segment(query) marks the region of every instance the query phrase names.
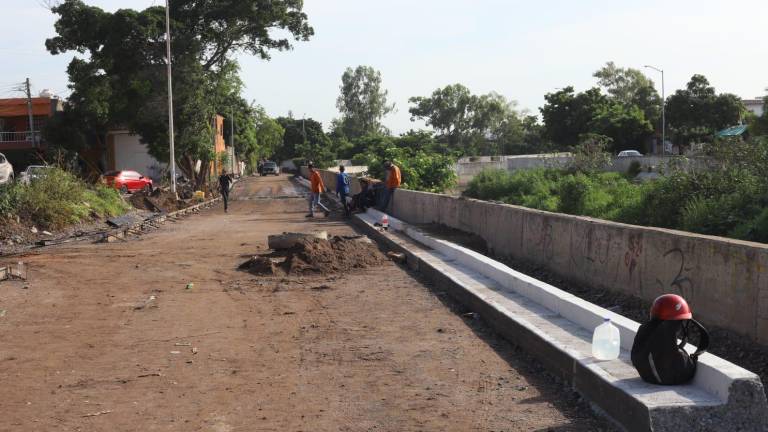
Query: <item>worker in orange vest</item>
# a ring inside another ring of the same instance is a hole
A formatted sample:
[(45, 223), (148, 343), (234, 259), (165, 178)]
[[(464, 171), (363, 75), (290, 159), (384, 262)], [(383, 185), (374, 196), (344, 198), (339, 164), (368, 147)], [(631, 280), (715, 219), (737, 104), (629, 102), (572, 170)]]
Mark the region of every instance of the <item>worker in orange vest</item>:
[(313, 163), (309, 161), (308, 166), (310, 177), (311, 189), (309, 199), (309, 214), (305, 215), (308, 219), (314, 217), (314, 210), (317, 205), (324, 209), (326, 216), (329, 214), (329, 210), (320, 203), (320, 196), (326, 189), (319, 171), (315, 169)]
[(400, 187), (402, 179), (400, 169), (390, 161), (385, 161), (384, 166), (387, 172), (384, 192), (379, 209), (382, 211), (386, 211), (390, 201), (396, 189)]

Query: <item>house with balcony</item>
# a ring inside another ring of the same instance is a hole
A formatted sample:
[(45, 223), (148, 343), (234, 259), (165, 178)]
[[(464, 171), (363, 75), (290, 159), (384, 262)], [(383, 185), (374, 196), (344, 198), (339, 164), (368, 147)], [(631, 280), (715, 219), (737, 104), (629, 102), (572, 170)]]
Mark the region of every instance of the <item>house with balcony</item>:
[[(31, 98), (31, 107), (27, 98), (20, 98), (0, 99), (0, 151), (27, 150), (45, 149), (47, 145), (42, 136), (41, 131), (49, 119), (58, 111), (63, 110), (63, 104), (60, 99), (47, 96)], [(32, 123), (30, 126), (30, 107), (32, 116)]]

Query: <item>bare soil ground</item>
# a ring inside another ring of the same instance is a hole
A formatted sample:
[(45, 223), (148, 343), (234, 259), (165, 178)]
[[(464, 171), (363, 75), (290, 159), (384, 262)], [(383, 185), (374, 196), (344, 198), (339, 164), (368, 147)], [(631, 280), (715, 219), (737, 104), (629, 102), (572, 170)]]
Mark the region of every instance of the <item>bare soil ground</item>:
[(391, 261), (345, 273), (303, 276), (255, 276), (236, 269), (243, 261), (266, 251), (267, 234), (325, 229), (332, 235), (355, 235), (353, 229), (337, 218), (305, 220), (306, 202), (303, 198), (263, 199), (270, 194), (291, 197), (302, 193), (284, 178), (250, 178), (236, 185), (228, 215), (220, 206), (132, 241), (97, 245), (83, 244), (51, 249), (27, 257), (28, 282), (0, 282), (0, 374), (0, 431), (590, 431), (611, 430), (569, 391), (553, 380), (524, 353), (511, 347), (447, 300), (440, 287), (429, 286)]

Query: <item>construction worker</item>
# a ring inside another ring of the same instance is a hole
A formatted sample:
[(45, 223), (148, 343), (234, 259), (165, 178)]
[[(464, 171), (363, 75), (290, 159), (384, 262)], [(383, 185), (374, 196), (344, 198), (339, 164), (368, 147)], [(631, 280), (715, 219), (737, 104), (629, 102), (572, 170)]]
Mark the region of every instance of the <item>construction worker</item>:
[(309, 218), (314, 217), (314, 211), (316, 206), (319, 205), (324, 208), (326, 215), (328, 214), (328, 210), (320, 203), (320, 196), (326, 189), (319, 171), (315, 169), (313, 163), (309, 161), (308, 166), (310, 177), (311, 188), (309, 200), (309, 213), (305, 216)]
[(350, 211), (349, 207), (347, 203), (347, 197), (350, 192), (350, 184), (349, 176), (345, 172), (345, 168), (343, 165), (339, 167), (339, 172), (336, 179), (336, 192), (339, 197), (345, 213), (345, 217), (350, 218)]
[(401, 173), (399, 168), (390, 161), (385, 161), (384, 166), (387, 172), (385, 183), (385, 187), (379, 210), (386, 211), (392, 197), (396, 189), (400, 187), (401, 183)]
[(228, 204), (229, 192), (233, 181), (231, 175), (228, 174), (226, 170), (223, 170), (221, 175), (219, 178), (219, 189), (223, 200), (225, 213), (228, 212)]

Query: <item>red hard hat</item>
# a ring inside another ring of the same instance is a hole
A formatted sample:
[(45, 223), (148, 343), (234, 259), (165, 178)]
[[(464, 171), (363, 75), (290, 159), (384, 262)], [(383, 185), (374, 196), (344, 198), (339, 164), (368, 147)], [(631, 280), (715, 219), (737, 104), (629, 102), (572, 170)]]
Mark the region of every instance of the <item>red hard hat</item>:
[(662, 320), (684, 320), (692, 318), (692, 313), (690, 308), (685, 299), (678, 295), (672, 294), (664, 294), (655, 299), (651, 309), (650, 315), (652, 319), (654, 318)]

